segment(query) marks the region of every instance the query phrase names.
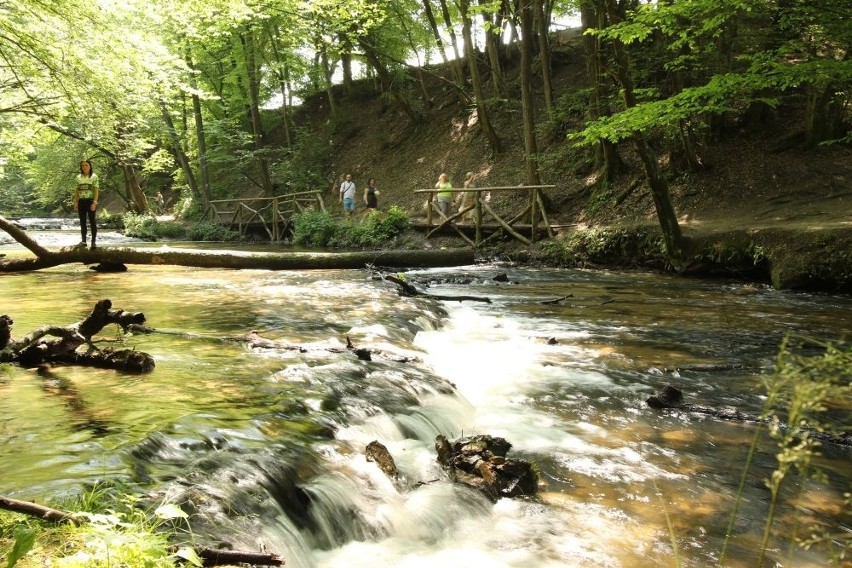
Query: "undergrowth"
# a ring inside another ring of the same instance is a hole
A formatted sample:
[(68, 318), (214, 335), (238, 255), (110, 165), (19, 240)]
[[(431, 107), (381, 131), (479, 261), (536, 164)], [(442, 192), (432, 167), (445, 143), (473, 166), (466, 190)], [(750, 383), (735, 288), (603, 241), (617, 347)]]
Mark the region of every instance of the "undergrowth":
[[(790, 477), (795, 471), (799, 479), (812, 479), (820, 483), (828, 482), (828, 473), (815, 465), (815, 458), (820, 455), (819, 434), (827, 432), (838, 433), (848, 426), (848, 414), (852, 392), (852, 348), (843, 341), (835, 344), (819, 342), (808, 338), (787, 336), (780, 347), (774, 372), (763, 379), (766, 399), (761, 416), (776, 447), (776, 467), (765, 481), (770, 496), (760, 548), (758, 566), (775, 565), (776, 561), (768, 561), (768, 553), (784, 554), (769, 548), (775, 521), (782, 506), (801, 508), (794, 500), (782, 500), (782, 487), (791, 483)], [(803, 509), (796, 510), (794, 532), (786, 537), (792, 544), (786, 554), (790, 557), (788, 565), (792, 566), (793, 545), (797, 545), (804, 549), (822, 546), (837, 567), (844, 564), (852, 542), (852, 535), (848, 531), (832, 533)], [(725, 543), (718, 562), (723, 567), (728, 541), (732, 539), (737, 510), (763, 430), (759, 428), (755, 433), (744, 468), (735, 507), (731, 514)], [(847, 511), (852, 500), (852, 494), (847, 490), (843, 496)], [(789, 491), (799, 494), (805, 491), (805, 484), (799, 483)]]
[(355, 248), (376, 247), (387, 243), (403, 233), (411, 224), (404, 210), (394, 205), (387, 212), (370, 211), (364, 217), (339, 219), (324, 211), (307, 210), (294, 217), (294, 229), (293, 244), (310, 247)]

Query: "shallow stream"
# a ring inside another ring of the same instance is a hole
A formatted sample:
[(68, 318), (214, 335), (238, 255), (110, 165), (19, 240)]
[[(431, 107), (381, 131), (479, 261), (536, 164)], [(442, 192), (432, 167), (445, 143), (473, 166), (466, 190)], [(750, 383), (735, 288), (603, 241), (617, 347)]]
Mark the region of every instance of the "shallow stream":
[[(831, 341), (852, 335), (852, 298), (780, 292), (762, 286), (627, 272), (531, 269), (491, 265), (408, 273), (409, 280), (436, 295), (462, 294), (489, 298), (492, 303), (406, 298), (369, 271), (268, 272), (134, 266), (126, 273), (100, 274), (75, 265), (0, 277), (1, 313), (12, 316), (16, 339), (46, 323), (65, 325), (82, 319), (99, 299), (110, 298), (116, 308), (143, 312), (157, 333), (124, 337), (107, 327), (100, 339), (152, 353), (158, 366), (150, 375), (129, 375), (107, 370), (56, 367), (46, 373), (12, 367), (0, 375), (0, 494), (45, 502), (99, 480), (118, 480), (161, 499), (193, 503), (191, 523), (198, 540), (282, 554), (289, 567), (408, 567), (705, 566), (717, 563), (755, 426), (682, 413), (651, 411), (643, 401), (667, 381), (682, 389), (689, 402), (759, 413), (764, 399), (760, 376), (770, 371), (781, 340), (788, 331)], [(434, 439), (481, 433), (502, 436), (514, 444), (510, 456), (535, 461), (544, 486), (539, 498), (490, 501), (449, 481), (435, 460)], [(784, 566), (822, 566), (831, 560), (824, 549), (788, 550), (795, 528), (814, 519), (836, 534), (850, 531), (850, 518), (842, 500), (852, 478), (849, 451), (826, 447), (819, 463), (831, 476), (828, 482), (794, 478), (784, 494), (769, 557)], [(764, 440), (747, 478), (725, 566), (754, 566), (770, 499), (763, 481), (775, 467), (772, 441)], [(365, 446), (375, 439), (388, 447), (402, 475), (396, 485), (364, 457)], [(303, 349), (252, 349), (238, 339), (251, 332)], [(374, 352), (372, 361), (361, 361), (344, 348), (347, 339)]]

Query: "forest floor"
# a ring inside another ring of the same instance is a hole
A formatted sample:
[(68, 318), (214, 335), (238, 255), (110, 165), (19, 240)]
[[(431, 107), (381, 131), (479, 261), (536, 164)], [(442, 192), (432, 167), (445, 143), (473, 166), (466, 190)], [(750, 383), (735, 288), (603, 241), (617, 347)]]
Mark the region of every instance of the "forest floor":
[[(795, 249), (800, 257), (840, 256), (834, 265), (852, 264), (852, 147), (836, 144), (808, 150), (790, 142), (802, 128), (802, 109), (792, 105), (772, 110), (758, 126), (730, 123), (719, 137), (700, 148), (705, 167), (689, 172), (659, 147), (659, 157), (685, 237), (706, 238), (731, 232), (747, 236), (760, 234), (760, 245), (768, 250)], [(422, 89), (414, 89), (426, 119), (416, 126), (395, 107), (391, 98), (376, 94), (374, 83), (362, 79), (349, 94), (340, 86), (334, 87), (339, 111), (337, 121), (330, 120), (328, 100), (324, 94), (307, 99), (297, 113), (297, 122), (333, 148), (327, 181), (332, 211), (338, 210), (337, 183), (342, 173), (351, 173), (359, 189), (358, 203), (361, 207), (361, 191), (370, 177), (378, 178), (380, 209), (400, 205), (414, 220), (424, 216), (426, 198), (413, 190), (433, 188), (439, 174), (446, 171), (457, 188), (468, 170), (475, 174), (477, 187), (521, 185), (526, 178), (518, 91), (510, 87), (509, 98), (494, 107), (492, 121), (503, 145), (500, 153), (491, 153), (472, 107), (461, 105), (455, 92), (436, 76), (440, 68), (423, 74)], [(546, 193), (551, 223), (564, 227), (563, 238), (576, 230), (606, 227), (656, 225), (655, 211), (643, 171), (629, 143), (619, 145), (627, 169), (616, 182), (606, 187), (593, 183), (595, 172), (589, 170), (588, 150), (573, 147), (565, 136), (578, 125), (582, 113), (571, 101), (582, 100), (575, 93), (586, 84), (584, 58), (575, 41), (557, 43), (553, 63), (557, 118), (547, 119), (543, 109), (538, 110), (537, 133), (541, 182), (557, 186)], [(445, 238), (420, 242), (421, 247), (464, 245), (464, 241)], [(524, 203), (520, 193), (514, 199), (501, 193), (498, 205), (506, 210)], [(852, 287), (852, 268), (844, 270), (842, 288)], [(512, 85), (513, 67), (507, 64), (508, 84)]]

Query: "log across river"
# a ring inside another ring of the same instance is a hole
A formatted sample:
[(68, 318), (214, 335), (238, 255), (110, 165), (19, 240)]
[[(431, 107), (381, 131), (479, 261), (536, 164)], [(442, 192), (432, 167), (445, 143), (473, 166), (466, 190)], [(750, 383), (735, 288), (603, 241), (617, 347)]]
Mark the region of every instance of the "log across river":
[[(92, 338), (95, 346), (137, 350), (152, 355), (157, 365), (147, 374), (60, 365), (38, 370), (6, 365), (0, 379), (0, 495), (45, 503), (99, 480), (119, 480), (140, 494), (186, 507), (199, 545), (226, 542), (235, 550), (266, 551), (299, 568), (481, 566), (514, 567), (716, 565), (756, 424), (733, 422), (698, 413), (653, 410), (644, 401), (667, 383), (681, 388), (692, 402), (757, 414), (763, 403), (762, 375), (771, 370), (781, 340), (788, 331), (829, 341), (852, 335), (852, 299), (842, 296), (794, 294), (736, 282), (687, 279), (637, 272), (545, 270), (493, 265), (414, 269), (395, 275), (424, 293), (400, 296), (399, 286), (371, 269), (239, 270), (133, 264), (125, 273), (99, 273), (71, 264), (0, 277), (1, 312), (14, 319), (13, 334), (23, 335), (46, 324), (66, 325), (83, 320), (100, 299), (142, 314), (156, 333), (125, 333), (112, 324)], [(790, 547), (794, 532), (815, 521), (829, 531), (842, 532), (849, 522), (842, 498), (852, 479), (849, 450), (825, 445), (815, 463), (829, 474), (827, 482), (795, 477), (783, 492), (770, 543), (770, 560), (786, 566), (821, 566), (830, 563), (830, 549)], [(436, 457), (435, 438), (496, 435), (513, 444), (508, 456), (533, 463), (541, 481), (537, 497), (490, 498), (450, 480)], [(727, 554), (729, 565), (754, 566), (770, 496), (763, 481), (775, 467), (775, 442), (763, 437), (746, 480)], [(392, 480), (366, 452), (375, 440), (391, 454), (397, 472)], [(347, 340), (372, 355), (365, 359), (347, 347)], [(850, 409), (839, 406), (831, 412), (841, 422)], [(233, 340), (257, 336), (269, 341)]]

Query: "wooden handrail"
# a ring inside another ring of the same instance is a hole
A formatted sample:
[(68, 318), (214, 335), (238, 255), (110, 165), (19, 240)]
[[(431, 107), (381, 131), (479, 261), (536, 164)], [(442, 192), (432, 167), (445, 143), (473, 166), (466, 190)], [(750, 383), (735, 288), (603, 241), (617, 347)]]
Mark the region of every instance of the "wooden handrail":
[(472, 192), (496, 191), (511, 190), (517, 191), (519, 190), (542, 189), (551, 189), (556, 187), (556, 185), (525, 185), (523, 186), (504, 186), (482, 187), (469, 187), (471, 188), (456, 187), (449, 189), (432, 188), (416, 189), (412, 192), (417, 193), (432, 193), (451, 192), (455, 193)]
[[(503, 230), (514, 238), (528, 245), (535, 242), (540, 218), (547, 226), (548, 236), (553, 236), (545, 208), (541, 190), (552, 189), (557, 185), (549, 184), (539, 184), (537, 185), (500, 186), (483, 187), (425, 188), (412, 190), (416, 194), (424, 194), (428, 195), (427, 210), (427, 237), (448, 226), (453, 227), (466, 241), (471, 242), (453, 222), (472, 209), (474, 214), (475, 241), (470, 244), (478, 246), (490, 237), (483, 240), (482, 233), (483, 212), (487, 213), (500, 225)], [(483, 198), (482, 194), (501, 191), (525, 192), (529, 194), (529, 200), (523, 212), (509, 220), (502, 219), (494, 209)], [(464, 210), (440, 217), (436, 227), (433, 223), (433, 207), (435, 195), (441, 193), (464, 194), (473, 192), (473, 205), (468, 207)], [(531, 238), (527, 239), (511, 226), (527, 215), (530, 219)]]

